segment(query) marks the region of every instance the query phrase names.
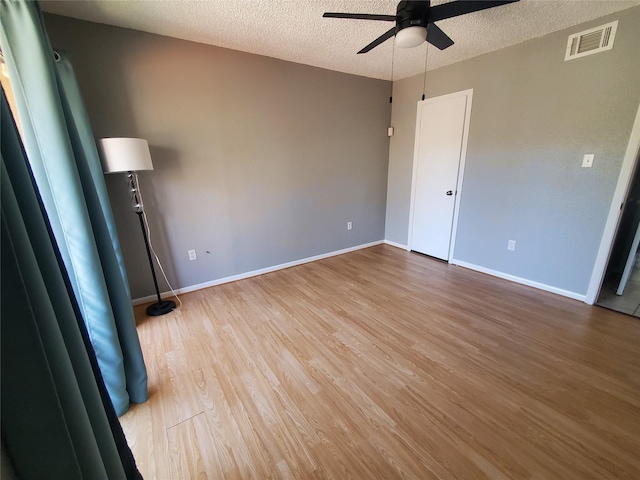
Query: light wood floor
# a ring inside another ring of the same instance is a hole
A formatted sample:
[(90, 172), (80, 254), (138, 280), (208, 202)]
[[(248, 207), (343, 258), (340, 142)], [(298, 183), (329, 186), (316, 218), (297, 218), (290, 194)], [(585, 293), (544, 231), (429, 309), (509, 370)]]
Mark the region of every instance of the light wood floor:
[(150, 400), (133, 408), (120, 419), (145, 479), (323, 479), (589, 479), (640, 478), (640, 319), (505, 281), (383, 245), (182, 296), (183, 308), (162, 317), (144, 318), (143, 309), (137, 308), (140, 337), (149, 372)]

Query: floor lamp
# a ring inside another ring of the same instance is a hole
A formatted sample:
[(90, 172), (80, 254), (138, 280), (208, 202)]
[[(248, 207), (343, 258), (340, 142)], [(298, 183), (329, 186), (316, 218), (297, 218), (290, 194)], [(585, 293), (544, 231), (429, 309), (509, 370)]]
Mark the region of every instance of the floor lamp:
[(135, 138), (105, 138), (100, 140), (103, 167), (104, 173), (111, 173), (126, 172), (132, 199), (132, 206), (134, 211), (138, 216), (144, 240), (157, 298), (157, 302), (147, 306), (146, 313), (150, 316), (157, 316), (166, 314), (176, 308), (175, 302), (168, 300), (162, 300), (159, 290), (151, 253), (149, 241), (143, 202), (139, 191), (136, 171), (144, 170), (154, 170), (147, 140)]

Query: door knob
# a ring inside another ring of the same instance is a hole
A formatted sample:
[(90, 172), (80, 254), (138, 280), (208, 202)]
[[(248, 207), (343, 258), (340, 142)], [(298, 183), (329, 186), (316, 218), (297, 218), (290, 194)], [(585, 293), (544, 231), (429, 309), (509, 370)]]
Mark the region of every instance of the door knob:
[(453, 195), (453, 192), (450, 190), (446, 192), (446, 195), (449, 196)]

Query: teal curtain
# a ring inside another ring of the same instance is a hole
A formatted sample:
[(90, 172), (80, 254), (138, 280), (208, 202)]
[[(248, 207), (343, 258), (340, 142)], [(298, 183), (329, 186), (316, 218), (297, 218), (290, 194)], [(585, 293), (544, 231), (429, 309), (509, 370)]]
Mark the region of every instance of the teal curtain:
[(101, 370), (107, 390), (119, 416), (127, 411), (130, 402), (141, 403), (147, 399), (147, 374), (136, 330), (127, 278), (94, 139), (70, 62), (63, 52), (54, 52), (45, 33), (38, 2), (1, 0), (0, 5), (0, 43), (8, 68), (15, 97), (28, 160), (40, 194)]
[(141, 478), (104, 385), (62, 258), (59, 253), (2, 89), (0, 100), (0, 151), (1, 155), (0, 186), (1, 267), (0, 290), (0, 377), (3, 478), (44, 479), (137, 479)]

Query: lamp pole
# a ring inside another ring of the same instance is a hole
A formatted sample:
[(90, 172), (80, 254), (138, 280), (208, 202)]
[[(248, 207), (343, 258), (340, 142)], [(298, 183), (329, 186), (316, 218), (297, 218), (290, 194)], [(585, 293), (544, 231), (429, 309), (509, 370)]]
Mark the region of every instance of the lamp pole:
[(127, 173), (129, 181), (133, 202), (133, 208), (139, 219), (152, 276), (156, 295), (158, 301), (148, 306), (146, 310), (147, 315), (152, 316), (158, 316), (166, 314), (176, 308), (175, 302), (170, 300), (162, 300), (159, 290), (149, 242), (147, 232), (144, 215), (144, 207), (138, 196), (137, 176), (132, 170)]

